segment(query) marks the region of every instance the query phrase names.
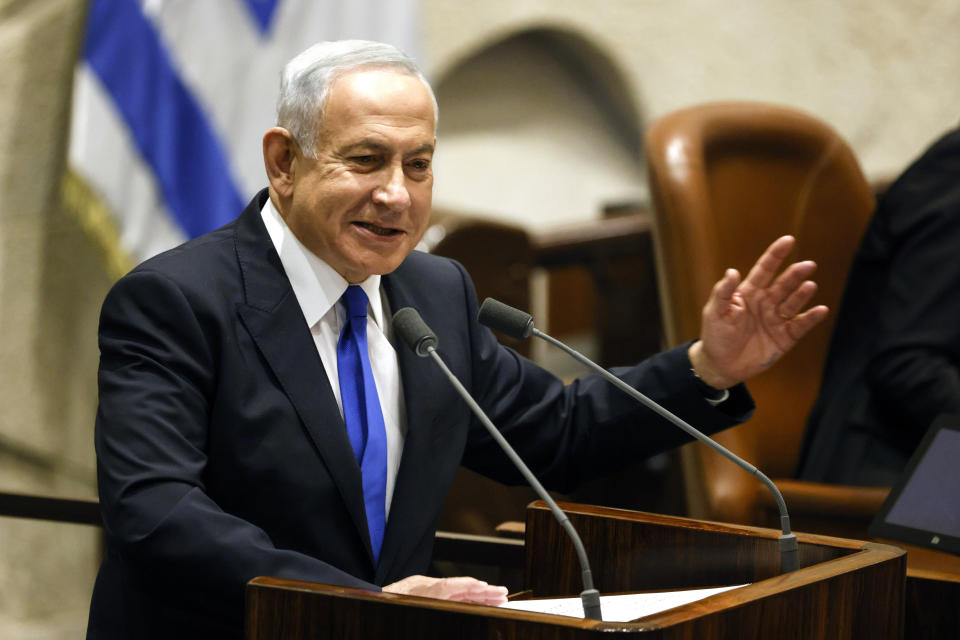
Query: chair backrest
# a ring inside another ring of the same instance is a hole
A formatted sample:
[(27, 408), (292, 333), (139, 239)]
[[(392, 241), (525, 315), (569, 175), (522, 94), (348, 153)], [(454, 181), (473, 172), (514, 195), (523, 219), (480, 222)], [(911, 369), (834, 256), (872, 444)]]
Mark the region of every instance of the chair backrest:
[[(790, 233), (798, 239), (793, 259), (813, 259), (818, 263), (816, 303), (828, 304), (833, 313), (838, 309), (849, 266), (876, 201), (852, 151), (833, 129), (809, 115), (785, 107), (758, 103), (730, 102), (701, 105), (675, 112), (657, 121), (645, 135), (645, 152), (656, 217), (655, 235), (664, 321), (668, 343), (674, 345), (698, 336), (702, 306), (726, 267), (735, 267), (744, 274), (773, 238)], [(719, 435), (717, 439), (772, 477), (795, 475), (806, 418), (816, 397), (833, 324), (832, 315), (775, 366), (747, 383), (757, 403), (756, 415), (748, 423)], [(695, 444), (695, 475), (688, 477), (691, 515), (743, 522), (755, 518), (755, 480), (728, 461)]]
[[(492, 221), (447, 213), (442, 219), (442, 224), (445, 229), (443, 237), (430, 249), (432, 253), (457, 260), (467, 269), (475, 286), (479, 303), (489, 296), (520, 309), (529, 309), (531, 304), (530, 277), (533, 266), (533, 250), (529, 234), (522, 228)], [(498, 340), (525, 355), (529, 355), (530, 340), (520, 341), (498, 334)]]

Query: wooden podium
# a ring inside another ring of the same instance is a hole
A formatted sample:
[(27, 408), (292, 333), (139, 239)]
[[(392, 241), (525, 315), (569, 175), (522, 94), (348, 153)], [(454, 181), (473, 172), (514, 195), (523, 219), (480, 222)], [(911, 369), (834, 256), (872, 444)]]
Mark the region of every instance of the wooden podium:
[[(589, 553), (595, 584), (602, 594), (752, 584), (630, 622), (605, 622), (261, 577), (250, 581), (247, 592), (246, 640), (455, 638), (460, 639), (587, 639), (613, 632), (620, 638), (668, 639), (792, 639), (801, 640), (855, 638), (900, 639), (903, 633), (906, 559), (904, 550), (882, 544), (798, 533), (800, 569), (787, 575), (779, 575), (778, 531), (614, 509), (563, 504)], [(527, 511), (524, 597), (576, 596), (581, 592), (580, 571), (572, 545), (545, 505), (537, 501)]]

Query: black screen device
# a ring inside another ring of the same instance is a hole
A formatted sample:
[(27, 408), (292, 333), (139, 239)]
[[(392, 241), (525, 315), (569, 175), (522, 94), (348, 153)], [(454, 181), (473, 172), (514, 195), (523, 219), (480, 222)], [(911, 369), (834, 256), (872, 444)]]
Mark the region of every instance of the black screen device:
[(960, 555), (960, 414), (942, 414), (935, 419), (910, 459), (904, 472), (868, 528), (872, 536), (889, 539), (948, 552)]

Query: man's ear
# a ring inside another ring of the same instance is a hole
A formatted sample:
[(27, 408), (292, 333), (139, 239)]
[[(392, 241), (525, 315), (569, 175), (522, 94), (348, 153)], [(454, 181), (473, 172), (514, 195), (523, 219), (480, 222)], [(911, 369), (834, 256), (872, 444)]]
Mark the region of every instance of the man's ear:
[(295, 159), (297, 152), (297, 145), (289, 131), (281, 127), (273, 127), (266, 132), (263, 139), (263, 155), (267, 177), (272, 188), (282, 199), (292, 196), (295, 172)]

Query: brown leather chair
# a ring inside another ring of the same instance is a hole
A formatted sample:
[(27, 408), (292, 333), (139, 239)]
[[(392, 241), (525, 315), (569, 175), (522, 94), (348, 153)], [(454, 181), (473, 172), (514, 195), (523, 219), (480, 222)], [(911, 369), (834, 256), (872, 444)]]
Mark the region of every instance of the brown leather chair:
[[(645, 149), (655, 211), (655, 238), (665, 330), (670, 346), (698, 337), (702, 306), (726, 267), (736, 267), (743, 275), (772, 240), (786, 233), (798, 238), (793, 259), (815, 259), (819, 289), (814, 301), (838, 309), (850, 263), (876, 201), (851, 149), (832, 128), (808, 115), (786, 107), (756, 103), (730, 102), (701, 105), (675, 112), (657, 121), (645, 135)], [(806, 418), (816, 397), (833, 323), (831, 315), (773, 368), (748, 382), (758, 408), (750, 422), (716, 436), (717, 440), (765, 472), (783, 491), (795, 529), (863, 537), (870, 517), (879, 507), (887, 491), (823, 485), (794, 480)], [(778, 526), (773, 501), (756, 479), (699, 443), (686, 447), (684, 458), (689, 514), (717, 520)]]

